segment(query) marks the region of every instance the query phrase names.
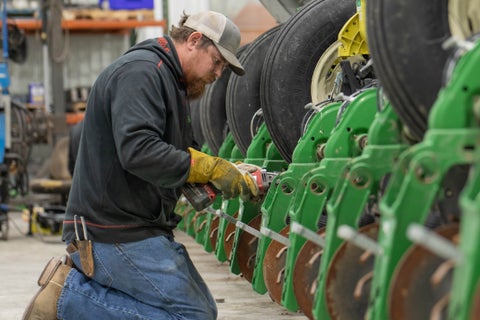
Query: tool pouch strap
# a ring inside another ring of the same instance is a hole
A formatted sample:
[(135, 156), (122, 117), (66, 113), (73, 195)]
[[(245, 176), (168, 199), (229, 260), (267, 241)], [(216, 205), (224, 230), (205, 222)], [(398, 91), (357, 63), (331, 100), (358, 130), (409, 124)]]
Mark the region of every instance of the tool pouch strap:
[(67, 252), (71, 254), (77, 251), (79, 251), (81, 267), (84, 274), (89, 277), (92, 278), (94, 274), (94, 270), (93, 249), (92, 242), (89, 240), (73, 240), (67, 248)]

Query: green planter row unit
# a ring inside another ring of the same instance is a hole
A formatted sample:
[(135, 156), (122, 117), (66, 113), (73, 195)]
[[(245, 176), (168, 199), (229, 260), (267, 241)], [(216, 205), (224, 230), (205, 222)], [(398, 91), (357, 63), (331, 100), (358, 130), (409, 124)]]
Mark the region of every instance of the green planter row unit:
[(231, 136), (227, 136), (220, 151), (220, 156), (233, 162), (239, 161), (255, 165), (276, 175), (270, 186), (260, 198), (247, 202), (236, 199), (223, 200), (220, 195), (211, 207), (201, 212), (195, 212), (183, 198), (179, 201), (176, 211), (184, 217), (181, 227), (220, 261), (229, 264), (231, 272), (242, 276), (251, 283), (253, 292), (270, 295), (272, 300), (288, 310), (302, 312), (308, 319), (478, 319), (480, 310), (480, 166), (480, 99), (480, 43), (473, 43), (455, 62), (448, 81), (441, 91), (429, 114), (427, 131), (420, 141), (411, 140), (406, 127), (378, 85), (361, 89), (349, 96), (327, 101), (315, 107), (289, 163), (283, 160), (264, 123), (253, 138), (245, 156), (241, 155)]

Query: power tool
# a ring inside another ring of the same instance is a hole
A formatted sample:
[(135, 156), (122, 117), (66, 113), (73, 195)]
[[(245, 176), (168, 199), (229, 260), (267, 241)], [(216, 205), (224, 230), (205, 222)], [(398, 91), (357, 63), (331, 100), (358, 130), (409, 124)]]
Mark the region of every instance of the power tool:
[[(187, 183), (182, 187), (182, 192), (185, 197), (196, 211), (201, 211), (208, 207), (215, 201), (216, 197), (221, 191), (216, 188), (213, 184), (209, 183), (205, 184), (191, 183)], [(261, 196), (265, 194), (271, 184), (273, 180), (279, 173), (277, 172), (268, 172), (264, 169), (259, 169), (248, 173), (253, 177), (258, 188), (259, 192), (258, 196)]]

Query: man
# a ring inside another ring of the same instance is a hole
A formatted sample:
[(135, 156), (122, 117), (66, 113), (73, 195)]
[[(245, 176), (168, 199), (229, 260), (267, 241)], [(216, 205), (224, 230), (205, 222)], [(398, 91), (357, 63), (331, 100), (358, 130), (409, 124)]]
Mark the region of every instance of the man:
[(104, 70), (97, 79), (89, 96), (64, 223), (63, 235), (70, 256), (51, 259), (38, 281), (41, 288), (24, 313), (24, 319), (215, 319), (217, 315), (216, 305), (207, 287), (193, 265), (183, 245), (174, 241), (172, 232), (181, 218), (173, 212), (184, 183), (213, 183), (227, 198), (239, 196), (245, 200), (256, 194), (256, 186), (251, 177), (226, 160), (204, 154), (192, 148), (192, 130), (189, 121), (188, 99), (196, 98), (202, 94), (206, 85), (218, 78), (227, 66), (241, 76), (245, 71), (235, 56), (240, 42), (240, 31), (227, 17), (215, 12), (204, 12), (182, 17), (178, 27), (173, 27), (170, 36), (145, 41), (134, 46)]
[(71, 176), (73, 177), (75, 162), (77, 157), (79, 140), (80, 140), (81, 133), (83, 126), (83, 120), (81, 120), (81, 121), (75, 124), (69, 131), (69, 142), (67, 156), (68, 154), (68, 170)]

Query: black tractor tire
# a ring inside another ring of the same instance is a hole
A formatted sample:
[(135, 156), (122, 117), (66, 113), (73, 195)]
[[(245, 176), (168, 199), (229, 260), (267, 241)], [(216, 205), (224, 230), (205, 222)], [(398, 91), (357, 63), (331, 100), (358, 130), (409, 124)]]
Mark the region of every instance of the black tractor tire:
[(367, 13), (367, 40), (375, 72), (392, 106), (409, 131), (413, 140), (421, 140), (427, 128), (428, 114), (436, 99), (443, 82), (444, 67), (451, 51), (442, 48), (443, 42), (451, 36), (448, 18), (448, 0), (419, 1), (411, 0), (369, 0), (366, 7)]
[(319, 0), (310, 2), (287, 20), (276, 35), (267, 53), (261, 77), (261, 104), (267, 128), (275, 144), (284, 160), (291, 162), (292, 154), (302, 133), (301, 128), (302, 120), (306, 112), (305, 105), (311, 102), (310, 88), (313, 72), (320, 57), (329, 46), (336, 41), (340, 30), (356, 11), (355, 0)]
[(218, 155), (218, 152), (229, 130), (226, 121), (225, 97), (226, 89), (231, 72), (232, 70), (228, 69), (223, 72), (221, 77), (208, 86), (200, 101), (200, 123), (205, 140), (210, 150), (214, 155)]
[(254, 40), (242, 54), (239, 60), (246, 71), (245, 75), (241, 76), (234, 74), (231, 75), (227, 88), (226, 97), (226, 113), (229, 127), (235, 142), (242, 154), (246, 156), (247, 150), (256, 131), (252, 132), (251, 127), (252, 119), (257, 111), (261, 108), (260, 101), (260, 86), (262, 69), (267, 51), (272, 41), (280, 26), (276, 26), (262, 34)]
[[(201, 129), (204, 139), (213, 155), (218, 155), (219, 150), (230, 130), (227, 123), (226, 108), (226, 90), (230, 77), (233, 72), (228, 67), (222, 74), (220, 78), (208, 86), (200, 101), (200, 109), (199, 113)], [(240, 58), (242, 54), (248, 45), (244, 45), (237, 51), (237, 58)]]

